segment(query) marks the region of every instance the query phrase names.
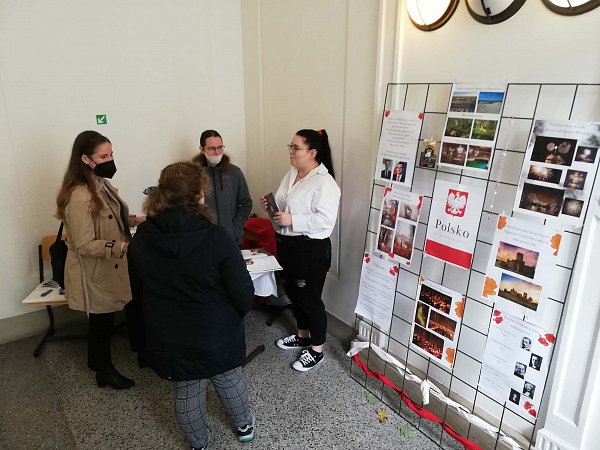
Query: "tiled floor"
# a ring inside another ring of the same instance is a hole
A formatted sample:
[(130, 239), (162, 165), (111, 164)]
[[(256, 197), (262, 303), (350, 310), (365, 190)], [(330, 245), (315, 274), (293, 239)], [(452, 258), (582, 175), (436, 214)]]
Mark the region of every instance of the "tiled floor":
[[(113, 342), (114, 365), (125, 375), (137, 381), (134, 388), (120, 392), (95, 386), (94, 375), (86, 366), (86, 341), (69, 341), (49, 343), (39, 358), (35, 360), (31, 354), (37, 339), (28, 339), (0, 346), (0, 449), (182, 449), (189, 448), (177, 424), (172, 408), (172, 390), (170, 382), (160, 379), (149, 369), (139, 369), (122, 333), (118, 332)], [(249, 444), (239, 444), (213, 390), (209, 390), (211, 450), (222, 449), (434, 449), (438, 447), (420, 433), (405, 439), (397, 428), (407, 424), (402, 418), (390, 411), (386, 423), (379, 424), (376, 412), (384, 405), (369, 403), (364, 389), (349, 376), (350, 361), (340, 343), (329, 337), (324, 363), (310, 372), (300, 373), (290, 368), (297, 352), (280, 350), (273, 344), (276, 339), (292, 332), (292, 318), (287, 312), (271, 328), (264, 325), (266, 314), (253, 310), (247, 317), (247, 347), (249, 352), (261, 344), (266, 344), (266, 350), (255, 358), (245, 370), (257, 419), (256, 441)]]

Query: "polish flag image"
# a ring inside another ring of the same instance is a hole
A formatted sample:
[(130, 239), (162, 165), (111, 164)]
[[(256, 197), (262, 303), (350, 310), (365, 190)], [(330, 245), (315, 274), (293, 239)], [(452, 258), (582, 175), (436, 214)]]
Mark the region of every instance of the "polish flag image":
[(463, 217), (465, 213), (469, 192), (460, 191), (453, 189), (449, 189), (446, 204), (445, 212), (450, 215), (458, 217)]

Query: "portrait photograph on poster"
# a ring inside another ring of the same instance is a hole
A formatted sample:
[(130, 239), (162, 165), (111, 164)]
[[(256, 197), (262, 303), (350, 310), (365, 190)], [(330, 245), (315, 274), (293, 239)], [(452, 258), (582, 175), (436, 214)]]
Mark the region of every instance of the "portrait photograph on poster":
[(454, 85), (445, 124), (443, 136), (440, 148), (438, 164), (455, 167), (459, 166), (463, 169), (486, 172), (490, 170), (493, 153), (498, 132), (500, 117), (505, 97), (505, 85), (489, 86), (465, 85)]
[[(479, 386), (481, 391), (500, 403), (507, 401), (510, 409), (523, 417), (536, 417), (539, 411), (540, 395), (544, 388), (547, 376), (549, 362), (555, 340), (555, 335), (541, 327), (531, 324), (496, 308), (493, 312), (483, 357)], [(522, 345), (526, 338), (526, 347)]]
[(386, 111), (383, 118), (381, 133), (378, 149), (374, 179), (407, 187), (411, 186), (416, 157), (419, 146), (419, 139), (422, 123), (423, 113), (413, 111), (394, 110), (396, 111)]
[(433, 139), (425, 139), (420, 145), (418, 165), (420, 167), (429, 168), (433, 169), (436, 165), (438, 154), (438, 142)]
[[(563, 229), (551, 224), (543, 226), (527, 221), (501, 215), (498, 219), (487, 268), (481, 297), (494, 302), (498, 308), (509, 313), (524, 316), (530, 321), (543, 325), (543, 308), (548, 299), (544, 287), (552, 284), (556, 271), (556, 262), (560, 247)], [(524, 336), (521, 348), (532, 344)]]
[(527, 179), (558, 185), (562, 177), (563, 171), (558, 169), (552, 168), (547, 167), (535, 164), (532, 164), (530, 167), (527, 175)]
[(422, 196), (418, 194), (393, 187), (384, 188), (384, 194), (380, 214), (376, 253), (383, 255), (405, 265), (410, 265), (413, 253), (415, 235), (422, 204)]
[(597, 173), (598, 165), (598, 142), (600, 142), (600, 123), (592, 122), (557, 121), (535, 120), (529, 139), (517, 192), (515, 197), (514, 210), (531, 215), (537, 215), (566, 225), (581, 226), (583, 222)]
[(492, 152), (492, 147), (476, 146), (468, 146), (468, 150), (466, 162), (466, 167), (488, 170), (490, 164)]
[(435, 283), (420, 276), (412, 328), (411, 341), (415, 350), (427, 356), (432, 356), (443, 366), (449, 368), (453, 366), (457, 341), (464, 308), (464, 298), (462, 294)]

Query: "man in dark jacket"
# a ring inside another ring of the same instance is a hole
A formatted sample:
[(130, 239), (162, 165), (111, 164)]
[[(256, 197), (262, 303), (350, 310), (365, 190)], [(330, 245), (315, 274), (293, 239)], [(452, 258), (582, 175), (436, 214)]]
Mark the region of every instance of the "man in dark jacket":
[(208, 444), (208, 431), (206, 427), (206, 388), (209, 379), (212, 383), (235, 427), (240, 441), (249, 443), (254, 437), (254, 414), (250, 408), (248, 392), (241, 367), (245, 358), (245, 334), (243, 318), (252, 306), (254, 288), (239, 249), (223, 227), (211, 223), (211, 213), (204, 204), (204, 193), (210, 190), (208, 177), (193, 162), (171, 164), (163, 170), (157, 188), (150, 193), (145, 205), (148, 218), (138, 229), (128, 249), (133, 268), (142, 281), (144, 319), (146, 326), (145, 358), (148, 365), (161, 377), (175, 382), (176, 414), (182, 428), (193, 448), (205, 448)]
[(212, 193), (205, 196), (205, 203), (217, 219), (217, 223), (225, 228), (235, 240), (240, 248), (243, 240), (243, 225), (250, 215), (252, 208), (252, 200), (243, 174), (240, 168), (231, 163), (229, 156), (224, 154), (225, 147), (220, 134), (214, 130), (205, 130), (200, 136), (200, 154), (193, 158), (193, 162), (198, 163), (208, 175), (211, 181)]

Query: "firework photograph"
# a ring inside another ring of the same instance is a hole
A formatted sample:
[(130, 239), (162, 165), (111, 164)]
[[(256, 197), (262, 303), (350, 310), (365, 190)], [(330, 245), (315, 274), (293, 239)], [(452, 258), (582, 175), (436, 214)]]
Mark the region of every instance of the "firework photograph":
[(527, 179), (549, 183), (555, 184), (559, 185), (563, 170), (555, 169), (543, 166), (532, 164), (529, 169)]
[(564, 194), (563, 190), (528, 183), (524, 183), (520, 201), (519, 208), (543, 214), (554, 216), (558, 217), (563, 200)]
[(535, 271), (540, 253), (500, 241), (498, 246), (498, 250), (495, 262), (495, 266), (524, 276), (533, 279), (535, 275)]
[(580, 217), (583, 210), (584, 201), (572, 198), (565, 198), (565, 200), (562, 209), (562, 214), (571, 216), (576, 217)]
[(565, 179), (563, 186), (568, 189), (584, 190), (585, 183), (587, 176), (587, 172), (583, 171), (573, 170), (568, 170)]
[(584, 163), (588, 163), (593, 164), (595, 161), (598, 149), (594, 147), (587, 147), (579, 146), (575, 155), (575, 161)]
[(550, 164), (570, 166), (573, 160), (575, 150), (577, 141), (574, 139), (568, 139), (559, 137), (537, 136), (535, 140), (531, 156), (532, 161), (542, 162)]

